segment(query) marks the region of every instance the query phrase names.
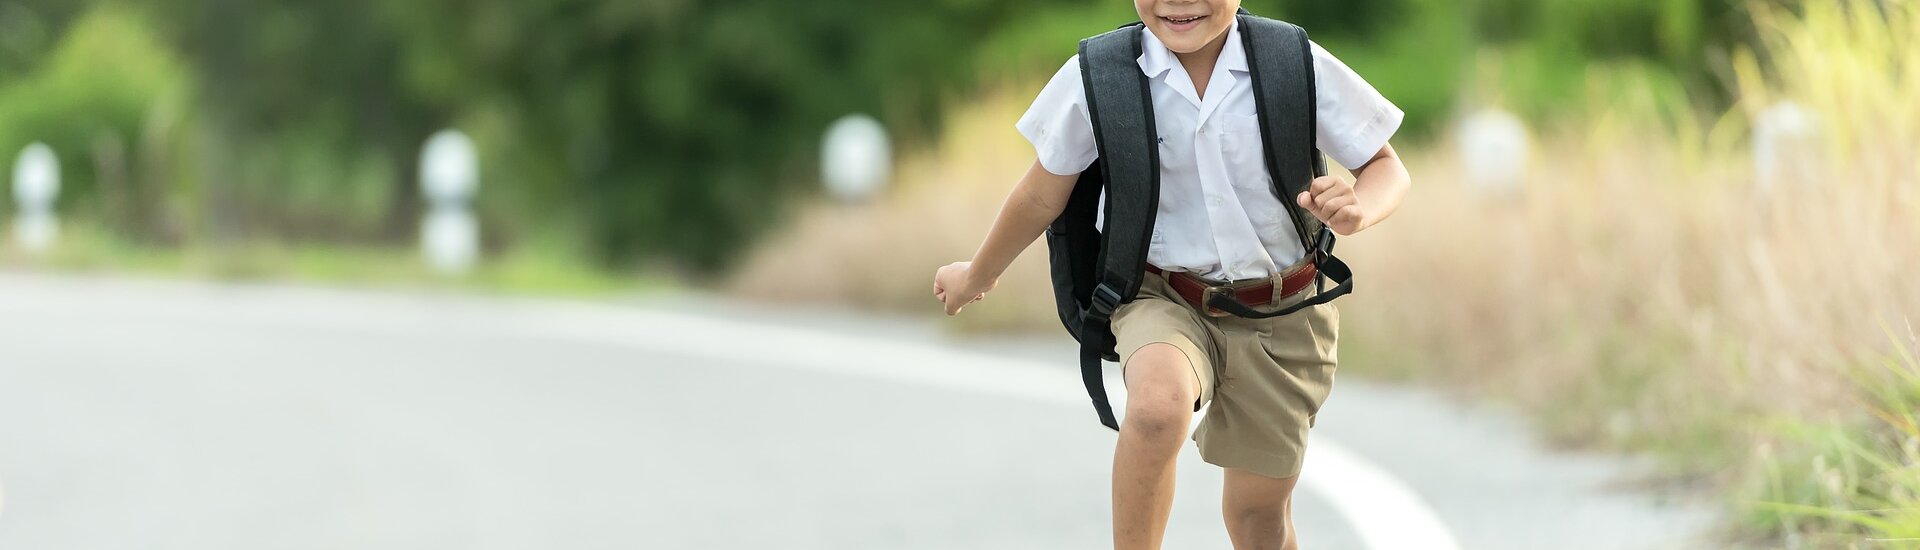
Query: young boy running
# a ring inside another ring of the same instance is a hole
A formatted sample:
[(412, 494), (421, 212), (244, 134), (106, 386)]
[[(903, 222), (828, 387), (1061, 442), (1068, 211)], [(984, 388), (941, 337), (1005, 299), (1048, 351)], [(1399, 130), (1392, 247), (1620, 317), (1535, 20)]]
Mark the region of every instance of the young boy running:
[[(1159, 149), (1160, 189), (1144, 278), (1136, 297), (1113, 310), (1111, 328), (1128, 396), (1113, 463), (1113, 537), (1117, 549), (1159, 548), (1171, 507), (1176, 457), (1194, 413), (1207, 405), (1206, 418), (1193, 434), (1203, 459), (1225, 469), (1224, 519), (1235, 548), (1297, 548), (1289, 500), (1300, 471), (1309, 427), (1332, 387), (1338, 314), (1331, 302), (1267, 320), (1222, 316), (1200, 304), (1182, 287), (1240, 285), (1250, 280), (1272, 283), (1272, 300), (1261, 303), (1234, 292), (1244, 304), (1264, 309), (1278, 309), (1313, 296), (1315, 285), (1283, 284), (1312, 263), (1267, 173), (1248, 61), (1236, 21), (1240, 0), (1133, 0), (1145, 28), (1138, 65), (1147, 78)], [(935, 275), (934, 293), (951, 316), (992, 289), (1005, 268), (1063, 212), (1079, 175), (1094, 163), (1098, 152), (1077, 56), (1055, 75), (1016, 126), (1037, 150), (1037, 160), (1011, 193), (974, 259), (943, 266)], [(1398, 207), (1411, 179), (1388, 141), (1402, 121), (1402, 113), (1344, 64), (1314, 44), (1310, 49), (1315, 77), (1315, 145), (1356, 176), (1356, 182), (1322, 176), (1292, 200), (1338, 234), (1350, 236), (1385, 219)]]

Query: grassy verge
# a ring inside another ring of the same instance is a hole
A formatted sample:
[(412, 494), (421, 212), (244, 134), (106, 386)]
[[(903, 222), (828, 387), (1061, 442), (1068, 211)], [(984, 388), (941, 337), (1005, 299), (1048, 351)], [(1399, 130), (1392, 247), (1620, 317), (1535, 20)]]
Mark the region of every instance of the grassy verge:
[(1740, 490), (1750, 504), (1739, 519), (1749, 530), (1778, 532), (1795, 546), (1834, 547), (1920, 547), (1920, 364), (1909, 341), (1884, 360), (1861, 368), (1855, 375), (1863, 391), (1861, 406), (1871, 413), (1872, 420), (1853, 419), (1820, 423), (1788, 418), (1776, 419), (1767, 431), (1775, 436), (1776, 444), (1760, 448), (1757, 472)]
[[(897, 169), (896, 187), (873, 203), (858, 205), (816, 204), (806, 209), (792, 227), (764, 243), (740, 267), (728, 286), (738, 293), (768, 300), (828, 303), (904, 312), (936, 311), (931, 288), (932, 272), (942, 264), (967, 259), (983, 237), (1007, 191), (1033, 162), (1032, 151), (1014, 132), (1013, 125), (1031, 98), (1027, 85), (1010, 84), (953, 114), (939, 149), (909, 156)], [(953, 321), (962, 330), (1012, 331), (1058, 329), (1042, 244), (1036, 244), (1003, 275), (998, 290)]]
[(392, 247), (249, 242), (216, 247), (201, 245), (170, 249), (137, 245), (98, 229), (96, 225), (81, 222), (63, 224), (57, 245), (43, 255), (29, 255), (10, 241), (0, 244), (0, 268), (30, 271), (129, 273), (147, 276), (178, 277), (235, 281), (294, 281), (323, 284), (444, 289), (492, 293), (558, 295), (588, 297), (657, 290), (669, 285), (664, 278), (615, 275), (588, 263), (562, 246), (541, 246), (536, 243), (482, 259), (467, 276), (443, 277), (427, 267), (417, 250)]
[[(1729, 512), (1728, 539), (1761, 546), (1834, 547), (1909, 544), (1920, 521), (1914, 411), (1920, 404), (1910, 325), (1920, 313), (1920, 157), (1920, 3), (1848, 1), (1807, 3), (1794, 11), (1754, 8), (1764, 49), (1733, 54), (1726, 70), (1740, 100), (1730, 112), (1700, 112), (1629, 72), (1594, 69), (1585, 101), (1570, 101), (1571, 122), (1539, 129), (1526, 188), (1513, 196), (1478, 193), (1447, 142), (1402, 145), (1418, 183), (1400, 214), (1388, 223), (1341, 244), (1360, 276), (1360, 290), (1344, 302), (1346, 369), (1423, 381), (1519, 406), (1554, 440), (1569, 446), (1637, 451), (1661, 458), (1669, 478), (1720, 496)], [(934, 312), (928, 281), (935, 266), (969, 256), (1005, 193), (1032, 156), (1010, 127), (1036, 86), (1015, 84), (960, 113), (942, 148), (907, 161), (898, 193), (857, 210), (822, 206), (747, 263), (740, 288), (772, 298), (827, 300), (890, 309)], [(959, 319), (968, 329), (1057, 330), (1037, 245), (1003, 281), (1001, 289)], [(1818, 131), (1785, 151), (1777, 184), (1766, 187), (1751, 155), (1752, 122), (1785, 100), (1811, 114)]]

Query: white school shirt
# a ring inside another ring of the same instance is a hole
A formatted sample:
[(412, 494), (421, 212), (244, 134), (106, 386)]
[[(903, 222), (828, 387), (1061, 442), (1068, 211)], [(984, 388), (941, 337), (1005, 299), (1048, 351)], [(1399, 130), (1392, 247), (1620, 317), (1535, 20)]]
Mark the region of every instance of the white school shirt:
[[(1148, 77), (1160, 147), (1161, 186), (1156, 220), (1147, 255), (1148, 262), (1163, 269), (1189, 272), (1218, 281), (1266, 278), (1304, 258), (1305, 251), (1284, 205), (1272, 190), (1263, 155), (1250, 74), (1236, 21), (1230, 29), (1203, 100), (1173, 53), (1149, 31), (1142, 31), (1143, 50), (1137, 64)], [(1317, 44), (1312, 44), (1317, 99), (1316, 145), (1340, 165), (1351, 169), (1371, 160), (1399, 127), (1405, 115), (1367, 82)], [(1035, 148), (1043, 168), (1057, 175), (1079, 174), (1098, 157), (1077, 55), (1054, 75), (1016, 127)]]

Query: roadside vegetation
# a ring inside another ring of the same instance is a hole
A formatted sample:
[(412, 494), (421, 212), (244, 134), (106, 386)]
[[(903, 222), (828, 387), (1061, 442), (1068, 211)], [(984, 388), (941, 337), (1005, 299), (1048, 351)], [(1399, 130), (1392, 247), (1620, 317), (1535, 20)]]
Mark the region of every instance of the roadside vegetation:
[[(795, 206), (818, 194), (818, 145), (828, 123), (855, 112), (883, 120), (902, 149), (925, 145), (950, 121), (942, 115), (975, 98), (981, 80), (1052, 70), (1073, 50), (1075, 40), (1134, 18), (1131, 4), (1118, 0), (987, 0), (952, 2), (738, 0), (718, 3), (653, 0), (0, 0), (0, 185), (22, 147), (40, 141), (59, 153), (64, 178), (57, 208), (64, 219), (142, 248), (175, 251), (268, 248), (406, 248), (413, 243), (426, 202), (417, 181), (420, 146), (433, 132), (452, 127), (470, 134), (479, 152), (482, 182), (472, 204), (490, 260), (560, 240), (588, 268), (710, 277), (736, 265), (744, 249), (785, 229)], [(1522, 112), (1544, 111), (1580, 82), (1580, 67), (1592, 63), (1642, 66), (1680, 83), (1707, 79), (1694, 52), (1741, 41), (1736, 6), (1720, 0), (1246, 0), (1249, 10), (1301, 22), (1405, 105), (1415, 126), (1430, 129), (1461, 96), (1486, 92), (1461, 85), (1478, 48), (1498, 52), (1516, 77), (1507, 93)], [(1645, 28), (1657, 32), (1593, 33), (1592, 28)]]
[(258, 239), (240, 239), (224, 243), (192, 243), (170, 248), (153, 248), (84, 220), (62, 222), (57, 246), (44, 254), (30, 254), (10, 240), (0, 242), (0, 271), (111, 275), (214, 280), (232, 282), (296, 282), (304, 284), (383, 287), (404, 289), (473, 291), (484, 293), (602, 297), (666, 291), (676, 287), (671, 279), (654, 273), (603, 270), (567, 242), (556, 241), (490, 252), (490, 258), (463, 276), (450, 277), (430, 269), (416, 248), (344, 243), (292, 243)]

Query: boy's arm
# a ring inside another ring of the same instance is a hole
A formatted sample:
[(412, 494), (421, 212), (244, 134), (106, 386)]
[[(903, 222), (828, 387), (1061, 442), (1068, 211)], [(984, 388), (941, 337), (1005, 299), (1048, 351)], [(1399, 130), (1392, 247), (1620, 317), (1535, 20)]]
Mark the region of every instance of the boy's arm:
[(970, 262), (957, 262), (937, 269), (934, 283), (934, 295), (944, 304), (947, 315), (955, 315), (966, 305), (983, 298), (985, 293), (996, 286), (998, 278), (1021, 252), (1038, 238), (1042, 231), (1063, 213), (1079, 175), (1057, 175), (1048, 171), (1037, 160), (1009, 195), (984, 241)]
[(1391, 145), (1386, 143), (1366, 164), (1352, 170), (1357, 180), (1350, 184), (1336, 175), (1314, 179), (1309, 190), (1296, 197), (1296, 202), (1340, 235), (1351, 235), (1374, 225), (1388, 217), (1397, 209), (1410, 185), (1410, 175)]

